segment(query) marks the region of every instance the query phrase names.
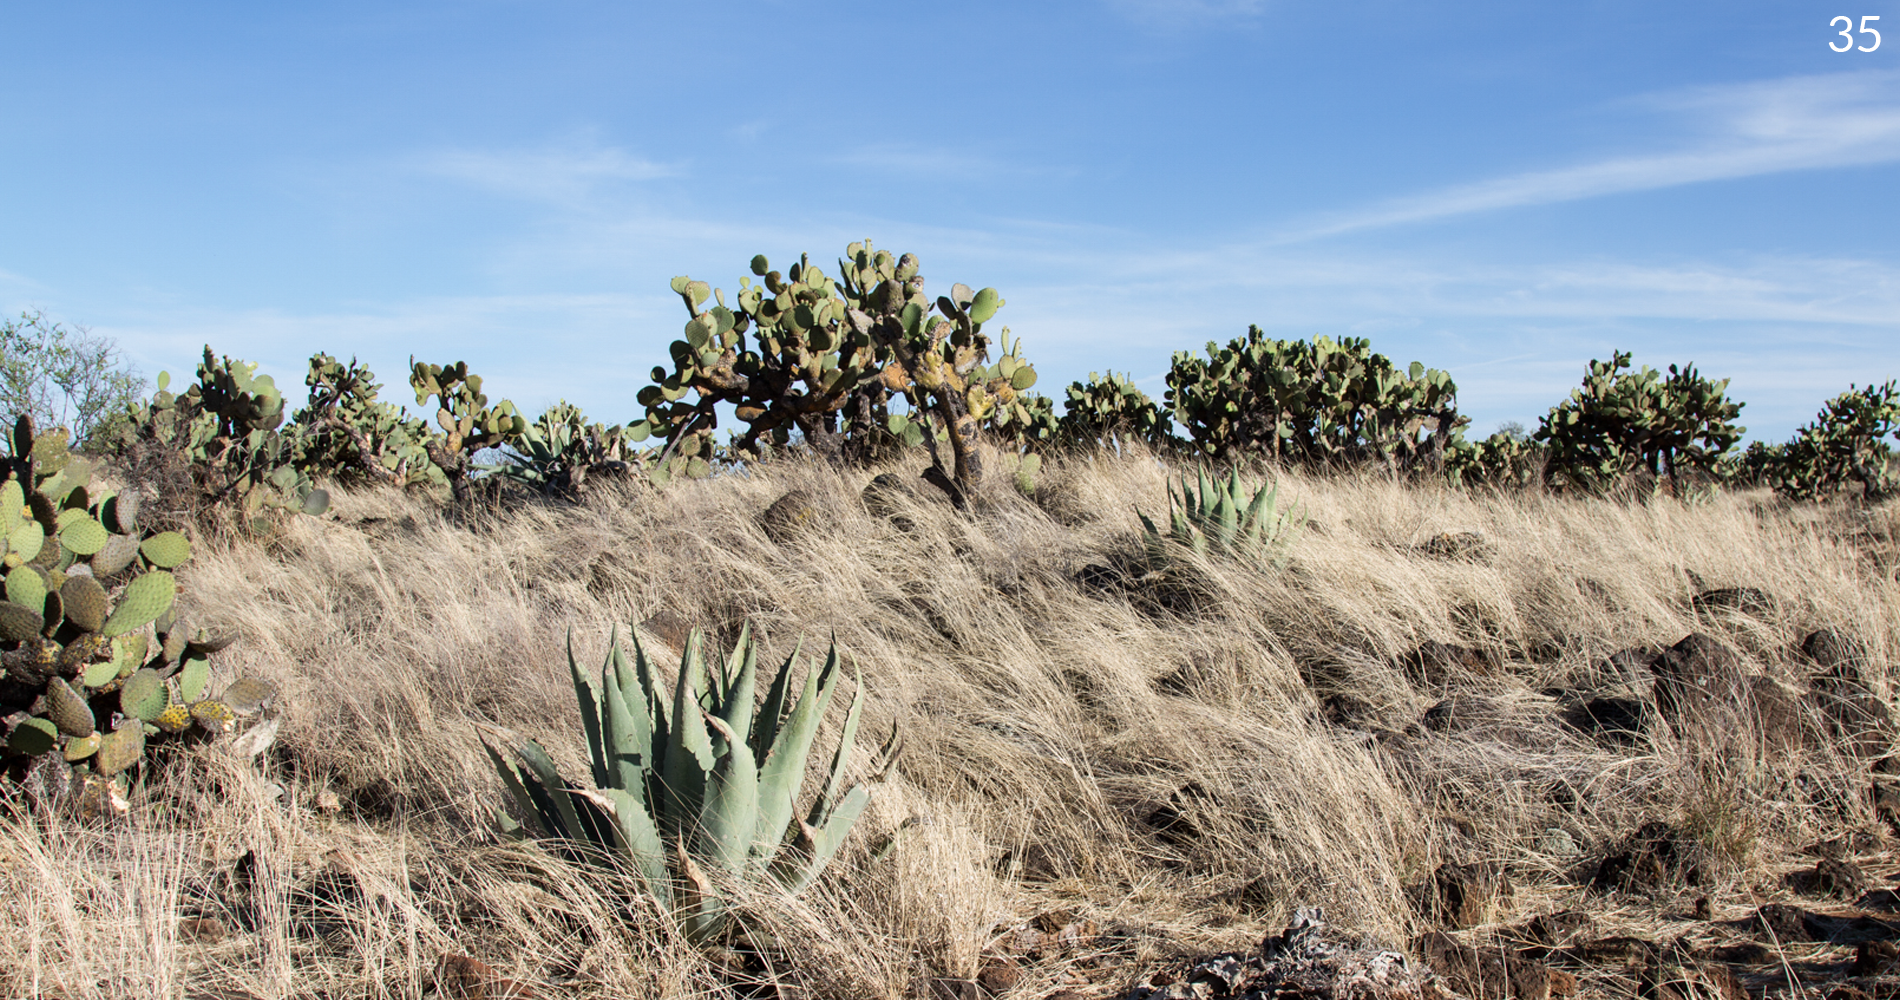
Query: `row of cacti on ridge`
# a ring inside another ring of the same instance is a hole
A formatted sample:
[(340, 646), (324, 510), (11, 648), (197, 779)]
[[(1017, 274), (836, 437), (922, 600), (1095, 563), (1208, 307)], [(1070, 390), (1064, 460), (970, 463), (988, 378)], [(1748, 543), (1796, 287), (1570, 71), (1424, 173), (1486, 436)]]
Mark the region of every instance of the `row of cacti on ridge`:
[[(491, 404), (468, 366), (411, 363), (409, 385), (429, 420), (381, 399), (371, 371), (321, 354), (310, 360), (308, 405), (287, 417), (283, 395), (255, 366), (206, 353), (195, 385), (173, 394), (162, 376), (157, 394), (122, 423), (122, 448), (152, 442), (181, 454), (207, 497), (316, 511), (326, 502), (318, 481), (360, 479), (400, 485), (445, 484), (460, 497), (480, 475), (503, 475), (545, 492), (574, 497), (591, 475), (631, 472), (657, 481), (709, 475), (717, 464), (800, 446), (839, 460), (869, 463), (920, 447), (930, 455), (926, 477), (959, 502), (984, 473), (985, 438), (1025, 483), (1025, 455), (1127, 442), (1222, 463), (1258, 460), (1316, 468), (1361, 466), (1407, 475), (1442, 475), (1466, 485), (1608, 489), (1636, 472), (1679, 485), (1683, 477), (1761, 482), (1797, 497), (1821, 496), (1856, 481), (1877, 495), (1891, 488), (1886, 440), (1900, 419), (1892, 384), (1841, 395), (1791, 443), (1737, 453), (1739, 404), (1693, 368), (1634, 369), (1627, 353), (1591, 363), (1582, 386), (1542, 418), (1535, 434), (1466, 441), (1452, 377), (1416, 362), (1400, 367), (1361, 339), (1277, 340), (1254, 328), (1226, 345), (1174, 354), (1160, 402), (1114, 372), (1069, 385), (1060, 415), (1054, 401), (1033, 391), (1038, 376), (1007, 329), (990, 330), (1005, 300), (993, 289), (960, 285), (932, 300), (913, 254), (895, 256), (866, 242), (851, 244), (833, 276), (802, 257), (782, 273), (759, 255), (733, 295), (687, 276), (671, 281), (688, 314), (680, 337), (637, 395), (641, 418), (622, 425), (602, 425), (563, 402), (531, 421), (506, 400)], [(722, 421), (738, 421), (723, 445), (714, 439)]]

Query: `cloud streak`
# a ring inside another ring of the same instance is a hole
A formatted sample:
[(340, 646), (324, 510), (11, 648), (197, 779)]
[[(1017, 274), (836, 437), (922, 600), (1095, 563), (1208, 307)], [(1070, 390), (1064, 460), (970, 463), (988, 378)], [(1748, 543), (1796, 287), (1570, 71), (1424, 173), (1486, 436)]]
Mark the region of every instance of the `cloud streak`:
[(1492, 211), (1767, 174), (1894, 162), (1900, 155), (1900, 73), (1880, 71), (1801, 77), (1708, 88), (1647, 98), (1635, 104), (1676, 118), (1685, 130), (1699, 133), (1695, 143), (1673, 150), (1608, 158), (1564, 168), (1522, 173), (1433, 191), (1327, 219), (1279, 235), (1273, 242), (1288, 243)]
[(604, 185), (639, 182), (680, 175), (682, 168), (652, 161), (615, 148), (604, 148), (588, 144), (536, 150), (489, 151), (466, 149), (438, 150), (413, 157), (407, 166), (418, 173), (459, 182), (487, 192), (523, 200), (569, 207), (585, 205)]

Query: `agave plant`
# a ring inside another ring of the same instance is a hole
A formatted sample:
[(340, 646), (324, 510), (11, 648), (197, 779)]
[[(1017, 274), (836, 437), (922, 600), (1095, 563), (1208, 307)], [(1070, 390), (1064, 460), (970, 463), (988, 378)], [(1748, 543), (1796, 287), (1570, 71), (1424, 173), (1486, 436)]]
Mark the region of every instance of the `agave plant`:
[(1225, 481), (1211, 480), (1204, 468), (1197, 471), (1198, 490), (1183, 480), (1178, 493), (1170, 483), (1170, 525), (1165, 534), (1151, 519), (1137, 510), (1143, 525), (1148, 552), (1152, 561), (1165, 565), (1169, 545), (1184, 547), (1204, 556), (1210, 554), (1256, 562), (1269, 562), (1277, 568), (1285, 565), (1287, 554), (1306, 521), (1303, 512), (1278, 510), (1277, 483), (1259, 488), (1249, 499), (1238, 470), (1231, 471)]
[[(795, 814), (810, 750), (842, 674), (835, 640), (820, 671), (808, 671), (797, 700), (791, 700), (796, 648), (771, 681), (762, 705), (756, 704), (756, 647), (747, 627), (719, 671), (707, 671), (697, 630), (689, 637), (670, 699), (636, 636), (631, 661), (614, 637), (596, 687), (576, 662), (570, 637), (569, 661), (591, 757), (594, 791), (564, 780), (545, 749), (531, 740), (514, 747), (512, 762), (490, 744), (488, 751), (522, 815), (541, 837), (567, 842), (569, 854), (595, 859), (614, 858), (626, 864), (653, 897), (678, 917), (691, 940), (718, 938), (730, 925), (730, 908), (718, 886), (771, 876), (792, 893), (807, 887), (834, 857), (871, 796), (865, 785), (843, 783), (864, 700), (861, 680), (846, 717), (825, 786), (802, 817)], [(879, 777), (897, 756), (896, 727), (879, 754)]]

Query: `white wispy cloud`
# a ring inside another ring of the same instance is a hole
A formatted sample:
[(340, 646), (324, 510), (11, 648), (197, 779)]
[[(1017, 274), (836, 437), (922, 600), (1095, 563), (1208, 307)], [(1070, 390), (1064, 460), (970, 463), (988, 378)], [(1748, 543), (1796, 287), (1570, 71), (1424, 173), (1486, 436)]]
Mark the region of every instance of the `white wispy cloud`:
[(1690, 134), (1691, 140), (1674, 148), (1597, 159), (1568, 167), (1521, 173), (1437, 190), (1326, 218), (1279, 235), (1278, 242), (1291, 242), (1489, 211), (1783, 172), (1853, 166), (1900, 161), (1900, 72), (1869, 71), (1793, 78), (1703, 88), (1648, 97), (1631, 102), (1631, 106), (1671, 118), (1670, 132)]
[(407, 164), (415, 172), (456, 181), (503, 196), (564, 206), (577, 206), (586, 203), (605, 185), (653, 180), (680, 174), (682, 167), (650, 160), (617, 148), (603, 147), (586, 142), (576, 142), (539, 149), (505, 150), (446, 149), (417, 154)]
[(1253, 17), (1262, 12), (1267, 5), (1266, 0), (1106, 0), (1107, 6), (1118, 14), (1148, 26), (1184, 28)]

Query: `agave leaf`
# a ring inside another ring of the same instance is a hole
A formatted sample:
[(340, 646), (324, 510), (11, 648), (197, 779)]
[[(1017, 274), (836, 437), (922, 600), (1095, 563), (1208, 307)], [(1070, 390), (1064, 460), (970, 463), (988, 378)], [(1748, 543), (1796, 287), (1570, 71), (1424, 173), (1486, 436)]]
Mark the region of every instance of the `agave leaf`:
[(712, 771), (699, 817), (698, 843), (700, 853), (715, 860), (724, 871), (735, 876), (744, 874), (759, 820), (758, 770), (749, 747), (723, 720), (708, 713), (704, 721), (724, 738), (729, 748)]
[(661, 772), (663, 790), (659, 810), (661, 827), (677, 834), (697, 816), (704, 792), (706, 776), (714, 764), (712, 744), (700, 710), (694, 684), (696, 676), (705, 673), (700, 651), (700, 634), (696, 631), (689, 635), (675, 691), (672, 722)]
[(611, 788), (601, 790), (600, 795), (611, 804), (610, 813), (614, 817), (622, 848), (631, 857), (649, 892), (667, 908), (671, 907), (671, 887), (666, 864), (666, 849), (653, 819), (640, 793)]
[(567, 658), (581, 716), (585, 738), (589, 749), (594, 783), (599, 787), (609, 786), (606, 745), (603, 738), (601, 714), (601, 701), (578, 662), (574, 652), (572, 628), (567, 635)]
[(771, 742), (777, 735), (784, 713), (789, 691), (790, 678), (802, 647), (802, 640), (799, 640), (771, 683), (764, 704), (760, 707), (750, 740), (755, 759), (764, 759), (771, 749)]
[(484, 740), (483, 745), (517, 808), (523, 816), (537, 827), (536, 833), (544, 837), (552, 837), (561, 835), (553, 827), (551, 815), (543, 812), (541, 800), (530, 794), (517, 767), (505, 759), (494, 747)]
[(720, 710), (716, 713), (732, 733), (725, 738), (744, 744), (748, 754), (756, 758), (749, 745), (754, 710), (757, 650), (750, 638), (750, 623), (743, 627), (737, 646), (733, 649), (727, 668), (731, 681)]
[(532, 781), (523, 780), (523, 785), (536, 800), (538, 809), (544, 817), (557, 819), (563, 830), (558, 834), (566, 839), (580, 841), (588, 839), (589, 833), (567, 792), (570, 786), (560, 775), (551, 758), (537, 742), (529, 739), (517, 747), (515, 753), (525, 767), (523, 777), (536, 779)]
[(601, 731), (605, 758), (602, 764), (605, 780), (597, 781), (597, 787), (639, 792), (644, 790), (646, 775), (651, 767), (652, 734), (651, 720), (645, 703), (629, 704), (621, 688), (609, 675), (611, 663), (603, 666)]
[(809, 822), (815, 823), (831, 809), (841, 787), (851, 751), (854, 745), (864, 699), (864, 688), (860, 669), (855, 672), (856, 692), (847, 713), (845, 721), (829, 771), (829, 778), (825, 788), (813, 805)]
[(776, 734), (759, 776), (759, 829), (766, 838), (780, 839), (789, 825), (802, 782), (811, 745), (836, 684), (839, 659), (834, 639), (822, 670), (808, 673), (801, 695), (783, 726)]
[(851, 828), (869, 803), (871, 793), (863, 784), (852, 787), (820, 826), (800, 822), (799, 850), (783, 856), (787, 863), (779, 866), (778, 870), (781, 881), (790, 892), (796, 893), (806, 888), (829, 863), (841, 847)]

